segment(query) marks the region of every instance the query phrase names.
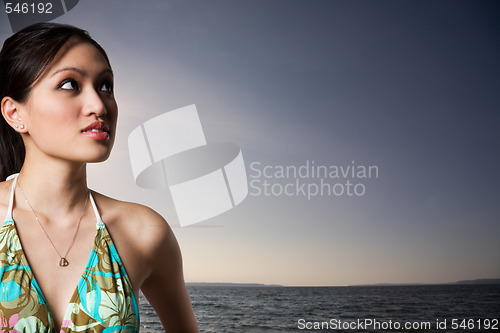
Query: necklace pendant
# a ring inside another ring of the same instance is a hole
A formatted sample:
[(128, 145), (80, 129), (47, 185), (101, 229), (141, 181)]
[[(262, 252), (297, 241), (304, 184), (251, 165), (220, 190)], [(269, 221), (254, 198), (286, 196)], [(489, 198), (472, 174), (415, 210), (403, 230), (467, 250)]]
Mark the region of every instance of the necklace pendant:
[(65, 259), (67, 258), (61, 257), (60, 261), (59, 262), (59, 266), (64, 267), (68, 266), (69, 264), (69, 262)]

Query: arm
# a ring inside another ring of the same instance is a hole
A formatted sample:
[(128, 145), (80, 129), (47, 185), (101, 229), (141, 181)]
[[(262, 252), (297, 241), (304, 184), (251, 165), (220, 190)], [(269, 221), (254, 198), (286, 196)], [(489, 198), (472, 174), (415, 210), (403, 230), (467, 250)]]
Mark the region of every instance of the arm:
[(146, 297), (157, 313), (165, 329), (170, 333), (195, 333), (199, 332), (198, 326), (196, 320), (185, 284), (183, 274), (181, 253), (176, 239), (172, 231), (164, 220), (159, 216), (156, 217), (162, 221), (154, 229), (154, 239), (152, 245), (151, 252), (146, 256), (150, 264), (150, 273), (144, 282), (141, 289)]

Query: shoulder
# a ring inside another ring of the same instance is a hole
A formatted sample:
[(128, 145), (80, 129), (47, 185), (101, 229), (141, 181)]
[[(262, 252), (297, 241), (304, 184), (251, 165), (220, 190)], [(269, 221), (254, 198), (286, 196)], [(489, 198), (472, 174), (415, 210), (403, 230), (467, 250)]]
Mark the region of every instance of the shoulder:
[(127, 241), (144, 255), (148, 256), (154, 252), (156, 247), (163, 245), (166, 242), (172, 241), (173, 233), (170, 227), (163, 217), (151, 208), (140, 204), (122, 201), (108, 197), (96, 192), (92, 192), (100, 213), (102, 219), (111, 233), (119, 234), (120, 237), (126, 237)]
[[(112, 198), (96, 192), (92, 191), (93, 196), (99, 209), (99, 211), (103, 220), (114, 220), (118, 219), (127, 223), (135, 225), (140, 224), (144, 227), (164, 226), (166, 222), (164, 218), (152, 209), (144, 205), (130, 202), (122, 201)], [(105, 219), (106, 216), (109, 219)]]
[(6, 216), (9, 203), (10, 199), (10, 195), (12, 184), (12, 180), (8, 180), (10, 181), (4, 181), (0, 182), (0, 217), (3, 219), (4, 216)]
[(5, 181), (1, 181), (0, 184), (0, 199), (4, 199), (7, 198), (7, 201), (10, 194), (12, 186), (12, 180), (9, 180)]
[(182, 268), (182, 258), (178, 244), (172, 231), (164, 219), (157, 213), (148, 207), (134, 203), (120, 201), (95, 193), (94, 198), (99, 209), (101, 217), (110, 233), (130, 276), (135, 289), (141, 289), (144, 294), (157, 313), (164, 326), (176, 332), (199, 332), (185, 285)]

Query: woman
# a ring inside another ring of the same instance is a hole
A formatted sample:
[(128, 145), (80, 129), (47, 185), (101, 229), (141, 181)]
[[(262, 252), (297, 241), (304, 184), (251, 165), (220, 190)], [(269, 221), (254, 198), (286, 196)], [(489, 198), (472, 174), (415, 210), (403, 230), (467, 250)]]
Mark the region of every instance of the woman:
[(39, 23), (23, 29), (6, 40), (0, 55), (0, 94), (2, 117), (0, 121), (0, 177), (13, 176), (0, 184), (0, 211), (6, 218), (0, 231), (0, 327), (22, 332), (139, 332), (137, 297), (140, 289), (154, 308), (167, 332), (199, 332), (183, 279), (181, 256), (175, 237), (162, 217), (144, 206), (119, 201), (87, 189), (86, 163), (105, 161), (111, 152), (116, 132), (117, 108), (113, 93), (113, 73), (106, 52), (84, 31), (72, 26), (49, 23)]

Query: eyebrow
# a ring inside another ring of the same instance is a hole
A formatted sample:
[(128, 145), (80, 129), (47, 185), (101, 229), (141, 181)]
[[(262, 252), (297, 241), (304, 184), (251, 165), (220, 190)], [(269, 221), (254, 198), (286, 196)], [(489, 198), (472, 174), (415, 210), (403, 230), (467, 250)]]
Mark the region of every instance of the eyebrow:
[[(87, 72), (78, 68), (72, 67), (65, 67), (57, 70), (50, 75), (51, 78), (59, 73), (66, 71), (72, 71), (77, 73), (83, 76), (87, 75)], [(99, 75), (101, 75), (107, 73), (111, 74), (113, 77), (113, 72), (111, 69), (107, 68), (100, 72)]]

